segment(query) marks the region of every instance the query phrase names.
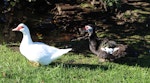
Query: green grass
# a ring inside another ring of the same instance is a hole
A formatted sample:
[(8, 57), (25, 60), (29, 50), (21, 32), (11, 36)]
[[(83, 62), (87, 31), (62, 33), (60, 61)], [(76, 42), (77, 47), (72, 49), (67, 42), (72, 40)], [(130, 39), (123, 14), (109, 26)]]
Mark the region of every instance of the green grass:
[[(147, 65), (142, 67), (138, 64), (130, 65), (130, 66), (127, 64), (126, 63), (122, 64), (111, 62), (109, 62), (99, 63), (97, 57), (92, 54), (82, 55), (84, 54), (76, 54), (71, 52), (65, 55), (59, 59), (55, 61), (51, 64), (47, 66), (43, 66), (35, 67), (31, 66), (24, 56), (22, 56), (19, 52), (15, 52), (6, 47), (7, 46), (2, 45), (1, 47), (0, 45), (0, 83), (149, 83), (150, 81), (150, 70)], [(150, 62), (149, 60), (145, 60), (148, 61), (145, 63), (150, 64)], [(144, 60), (142, 60), (143, 62), (144, 64)]]

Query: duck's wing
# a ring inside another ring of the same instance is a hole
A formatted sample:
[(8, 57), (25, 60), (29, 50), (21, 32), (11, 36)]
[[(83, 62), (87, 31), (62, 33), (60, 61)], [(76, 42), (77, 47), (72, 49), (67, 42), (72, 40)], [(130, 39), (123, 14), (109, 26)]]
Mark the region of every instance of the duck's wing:
[(34, 42), (34, 44), (30, 46), (30, 49), (34, 50), (30, 53), (37, 56), (38, 55), (42, 57), (43, 56), (51, 56), (52, 55), (59, 50), (58, 48), (51, 46), (48, 45), (40, 42)]
[(128, 53), (126, 52), (128, 47), (127, 45), (119, 44), (118, 43), (117, 48), (119, 48), (119, 49), (113, 52), (112, 55), (116, 57), (117, 58), (123, 57)]
[(108, 41), (108, 47), (111, 48), (116, 48), (117, 47), (117, 43), (114, 41)]
[(117, 46), (117, 43), (114, 41), (110, 40), (106, 38), (102, 39), (101, 40), (101, 47), (106, 47), (113, 48)]

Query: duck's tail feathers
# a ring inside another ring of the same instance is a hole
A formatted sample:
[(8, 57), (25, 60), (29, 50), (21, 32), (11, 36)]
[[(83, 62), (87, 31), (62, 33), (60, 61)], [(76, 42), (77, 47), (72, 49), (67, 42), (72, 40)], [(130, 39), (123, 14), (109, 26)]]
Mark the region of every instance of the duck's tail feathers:
[(72, 48), (69, 48), (65, 49), (58, 49), (60, 50), (56, 52), (56, 53), (50, 58), (54, 60), (60, 57), (64, 54), (65, 54), (72, 50)]
[(113, 56), (116, 58), (124, 57), (127, 53), (126, 51), (127, 49), (127, 45), (123, 45), (122, 44), (118, 45), (119, 49), (113, 53)]
[(60, 49), (60, 52), (63, 54), (67, 53), (72, 50), (72, 48), (68, 48), (66, 49)]

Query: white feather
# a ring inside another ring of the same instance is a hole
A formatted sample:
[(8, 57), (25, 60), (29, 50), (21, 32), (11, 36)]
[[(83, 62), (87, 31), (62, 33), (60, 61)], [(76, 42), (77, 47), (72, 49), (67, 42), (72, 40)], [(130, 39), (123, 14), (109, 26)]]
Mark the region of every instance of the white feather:
[(113, 48), (103, 47), (105, 48), (101, 48), (101, 50), (107, 52), (105, 53), (114, 54), (112, 53), (116, 51), (120, 49), (118, 48)]

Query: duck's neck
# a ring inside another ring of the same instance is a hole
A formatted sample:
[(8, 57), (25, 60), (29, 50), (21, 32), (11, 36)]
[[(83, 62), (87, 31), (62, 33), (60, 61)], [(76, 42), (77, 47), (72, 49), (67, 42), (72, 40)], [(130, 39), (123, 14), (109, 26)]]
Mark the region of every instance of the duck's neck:
[(92, 33), (89, 37), (89, 41), (92, 42), (96, 42), (98, 37), (97, 37), (96, 33)]
[(33, 42), (31, 38), (30, 32), (28, 33), (23, 33), (23, 38), (21, 44), (22, 45), (28, 45), (33, 43)]
[(98, 50), (99, 46), (99, 41), (97, 36), (96, 33), (92, 33), (89, 37), (89, 41), (90, 49), (93, 48), (91, 49)]

